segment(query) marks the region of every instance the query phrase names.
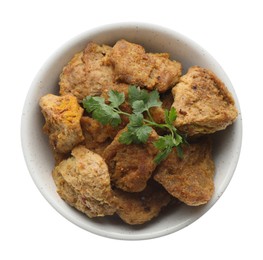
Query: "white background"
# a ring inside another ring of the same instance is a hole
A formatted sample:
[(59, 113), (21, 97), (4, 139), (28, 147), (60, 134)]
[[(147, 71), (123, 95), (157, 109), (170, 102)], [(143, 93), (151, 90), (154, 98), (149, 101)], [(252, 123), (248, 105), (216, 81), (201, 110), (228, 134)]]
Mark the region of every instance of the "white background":
[[(10, 1), (0, 2), (0, 90), (0, 123), (1, 180), (0, 191), (1, 204), (0, 221), (0, 259), (167, 259), (263, 259), (263, 212), (263, 172), (262, 165), (263, 157), (262, 126), (263, 50), (262, 29), (263, 19), (261, 1), (186, 1), (149, 1), (143, 0), (123, 1), (78, 1), (58, 1), (54, 0), (36, 1)], [(224, 194), (212, 209), (197, 221), (179, 232), (157, 239), (142, 241), (122, 241), (104, 238), (87, 232), (70, 223), (55, 211), (46, 201), (35, 186), (28, 172), (22, 154), (20, 138), (20, 119), (24, 100), (32, 80), (47, 57), (66, 41), (82, 32), (100, 25), (123, 21), (135, 21), (153, 23), (168, 27), (186, 35), (198, 43), (214, 56), (222, 66), (231, 80), (238, 96), (242, 110), (243, 124), (243, 143), (240, 159), (233, 178)]]

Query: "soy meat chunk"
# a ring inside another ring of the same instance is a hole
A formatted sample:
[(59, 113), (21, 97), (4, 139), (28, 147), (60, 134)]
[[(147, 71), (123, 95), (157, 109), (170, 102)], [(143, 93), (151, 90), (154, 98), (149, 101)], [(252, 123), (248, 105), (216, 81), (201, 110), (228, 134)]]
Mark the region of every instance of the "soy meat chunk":
[(183, 150), (183, 159), (179, 158), (175, 148), (169, 155), (168, 158), (161, 163), (156, 170), (153, 178), (158, 182), (173, 196), (190, 206), (198, 206), (207, 203), (212, 197), (214, 190), (214, 184), (213, 180), (215, 167), (212, 159), (211, 146), (211, 140), (203, 140), (196, 143), (185, 146)]
[[(75, 189), (73, 187), (70, 183), (66, 182), (60, 172), (63, 165), (59, 165), (61, 166), (56, 168), (55, 169), (52, 174), (55, 183), (57, 188), (57, 192), (59, 195), (66, 203), (75, 208), (86, 215), (91, 218), (96, 217), (101, 217), (106, 215), (110, 215), (114, 214), (115, 210), (115, 209), (108, 205), (107, 203), (99, 202), (91, 197), (84, 196), (81, 194)], [(68, 164), (71, 162), (67, 161), (67, 163), (62, 163), (68, 166)]]
[(72, 154), (75, 161), (75, 172), (66, 172), (63, 176), (66, 180), (70, 182), (74, 188), (78, 190), (83, 194), (87, 194), (100, 201), (104, 200), (110, 197), (111, 192), (110, 179), (107, 165), (102, 157), (95, 153), (85, 148), (84, 146), (80, 145), (72, 150)]
[(116, 81), (124, 82), (128, 84), (132, 84), (144, 87), (150, 90), (156, 89), (160, 92), (164, 92), (175, 85), (179, 80), (182, 71), (182, 67), (179, 62), (170, 60), (168, 53), (160, 54), (146, 53), (144, 48), (140, 45), (123, 40), (119, 40), (114, 46), (111, 52), (108, 57), (114, 68), (114, 73)]
[(172, 106), (176, 109), (178, 115), (174, 125), (181, 131), (186, 133), (190, 136), (213, 133), (217, 131), (225, 129), (229, 125), (233, 123), (238, 114), (233, 97), (224, 84), (212, 71), (196, 66), (192, 66), (185, 75), (181, 77), (180, 81), (172, 90), (174, 97), (174, 102)]
[(110, 184), (110, 179), (107, 165), (101, 156), (87, 149), (83, 146), (79, 145), (72, 150), (72, 156), (66, 160), (62, 161), (59, 165), (54, 168), (53, 175), (58, 191), (58, 193), (67, 203), (81, 211), (90, 217), (110, 215), (114, 214), (116, 210), (112, 201), (113, 196)]
[(103, 90), (113, 85), (114, 80), (113, 69), (111, 65), (106, 62), (107, 61), (106, 57), (111, 50), (111, 47), (106, 45), (99, 45), (95, 43), (90, 42), (83, 51), (76, 54), (63, 69), (61, 74), (59, 83), (60, 87), (60, 94), (63, 95), (70, 93), (78, 98), (79, 103), (87, 96), (100, 96)]
[(120, 190), (114, 190), (115, 194), (116, 205), (117, 209), (116, 212), (123, 221), (131, 225), (135, 225), (142, 224), (149, 221), (158, 215), (163, 207), (167, 206), (171, 199), (171, 196), (164, 190), (162, 186), (155, 182), (151, 180), (145, 189), (141, 192), (135, 193), (131, 193)]
[(115, 128), (109, 125), (103, 125), (99, 122), (96, 120), (87, 116), (83, 116), (81, 119), (81, 125), (83, 133), (85, 140), (84, 142), (86, 147), (87, 148), (101, 155), (106, 147), (109, 145), (117, 134), (120, 129), (120, 128), (117, 127)]
[(120, 143), (119, 140), (120, 135), (127, 129), (125, 128), (119, 132), (112, 142), (105, 150), (103, 154), (103, 158), (104, 158), (109, 167), (109, 171), (111, 180), (113, 185), (125, 191), (132, 192), (137, 192), (142, 191), (146, 187), (148, 179), (151, 177), (152, 173), (156, 167), (154, 159), (158, 151), (151, 142), (157, 140), (158, 136), (154, 130), (153, 130), (145, 144), (132, 144), (128, 145)]
[(58, 96), (51, 94), (47, 94), (41, 98), (39, 103), (42, 112), (45, 118), (45, 124), (43, 130), (49, 137), (50, 142), (56, 152), (62, 153), (66, 153), (71, 152), (72, 148), (84, 140), (80, 124), (80, 119), (83, 113), (83, 109), (79, 105), (76, 98), (72, 95)]

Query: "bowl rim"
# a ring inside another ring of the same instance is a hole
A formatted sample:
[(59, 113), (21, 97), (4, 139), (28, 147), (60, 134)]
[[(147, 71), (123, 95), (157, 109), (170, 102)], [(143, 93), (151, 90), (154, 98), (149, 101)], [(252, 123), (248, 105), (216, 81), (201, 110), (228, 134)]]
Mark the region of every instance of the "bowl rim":
[[(123, 22), (119, 23), (115, 23), (103, 25), (94, 28), (83, 32), (73, 37), (57, 48), (57, 50), (46, 60), (37, 73), (34, 78), (27, 93), (22, 112), (20, 134), (23, 155), (29, 172), (32, 179), (38, 189), (43, 196), (55, 210), (72, 223), (75, 224), (81, 228), (97, 235), (113, 239), (128, 240), (139, 240), (152, 239), (173, 233), (180, 230), (194, 222), (206, 213), (214, 205), (224, 192), (228, 186), (233, 176), (239, 160), (242, 144), (242, 139), (243, 131), (241, 111), (239, 101), (236, 95), (235, 91), (231, 82), (231, 86), (233, 90), (232, 94), (235, 100), (235, 104), (239, 112), (237, 120), (239, 120), (238, 137), (238, 142), (237, 152), (233, 158), (235, 162), (232, 166), (231, 173), (225, 181), (220, 190), (220, 196), (215, 198), (209, 205), (204, 212), (176, 226), (153, 232), (141, 234), (123, 234), (111, 232), (112, 233), (90, 226), (88, 228), (69, 214), (65, 214), (65, 212), (61, 206), (55, 203), (51, 196), (43, 189), (40, 186), (39, 180), (33, 170), (30, 159), (28, 156), (27, 143), (26, 141), (28, 137), (26, 133), (27, 126), (25, 118), (29, 101), (36, 88), (36, 83), (41, 76), (62, 53), (78, 42), (80, 42), (91, 35), (95, 35), (101, 32), (107, 32), (118, 29), (134, 29), (139, 28), (145, 30), (151, 30), (159, 32), (163, 32), (177, 37), (184, 42), (194, 47), (195, 48), (202, 49), (211, 60), (225, 73), (223, 69), (213, 56), (205, 50), (198, 44), (194, 41), (181, 33), (166, 27), (151, 23), (133, 22)], [(225, 74), (227, 78), (229, 77)]]

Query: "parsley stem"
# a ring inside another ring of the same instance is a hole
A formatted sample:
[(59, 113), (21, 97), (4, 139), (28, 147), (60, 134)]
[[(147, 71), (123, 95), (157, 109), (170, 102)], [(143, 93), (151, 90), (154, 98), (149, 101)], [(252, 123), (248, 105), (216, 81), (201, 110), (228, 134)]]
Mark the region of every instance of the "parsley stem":
[(143, 119), (145, 123), (146, 122), (148, 125), (153, 126), (164, 129), (165, 128), (169, 127), (168, 126), (167, 124), (160, 124), (153, 122), (155, 121), (146, 120), (148, 119)]
[(167, 126), (169, 129), (174, 140), (174, 132), (170, 126), (168, 124)]
[(154, 126), (162, 129), (166, 129), (168, 128), (173, 138), (175, 137), (175, 134), (171, 126), (167, 124), (160, 124), (153, 122), (155, 121), (149, 121), (151, 120), (144, 119), (144, 122), (148, 123), (145, 125)]
[(151, 121), (154, 122), (154, 121), (151, 114), (149, 110), (147, 110), (147, 113)]
[(117, 108), (113, 108), (113, 111), (123, 115), (125, 115), (129, 117), (132, 115), (123, 111), (118, 108), (117, 110)]

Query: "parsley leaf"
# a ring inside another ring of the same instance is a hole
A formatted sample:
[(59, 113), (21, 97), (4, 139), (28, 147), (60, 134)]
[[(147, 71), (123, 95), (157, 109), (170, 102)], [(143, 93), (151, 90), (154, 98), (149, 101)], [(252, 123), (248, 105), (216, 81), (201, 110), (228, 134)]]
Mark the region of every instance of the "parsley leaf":
[(181, 136), (177, 133), (176, 132), (173, 142), (174, 146), (178, 146), (183, 143), (183, 139), (182, 136)]
[(146, 143), (150, 134), (152, 131), (152, 127), (148, 126), (144, 124), (144, 119), (142, 114), (134, 114), (130, 116), (130, 122), (127, 126), (128, 132), (132, 132), (136, 143)]
[(151, 132), (152, 132), (152, 128), (149, 126), (145, 125), (143, 119), (143, 115), (141, 114), (132, 114), (130, 117), (130, 121), (128, 125), (127, 126), (127, 131), (122, 133), (119, 140), (121, 144), (122, 143), (126, 144), (131, 142), (132, 139), (132, 142), (137, 144), (142, 143), (146, 143), (148, 139)]
[(116, 112), (115, 112), (107, 105), (103, 105), (99, 108), (101, 109), (97, 109), (92, 112), (92, 117), (98, 121), (102, 124), (105, 125), (109, 124), (114, 127), (118, 126), (121, 122), (121, 120), (120, 115)]
[(120, 93), (116, 91), (112, 90), (109, 91), (109, 96), (110, 106), (115, 107), (113, 108), (117, 108), (122, 104), (123, 104), (125, 100), (125, 96), (124, 93)]
[(128, 91), (129, 103), (131, 104), (134, 113), (142, 113), (146, 111), (149, 111), (150, 108), (155, 107), (159, 107), (163, 104), (162, 103), (160, 100), (159, 92), (156, 90), (149, 92), (143, 89), (137, 88), (134, 86), (130, 86)]
[(145, 107), (145, 104), (143, 100), (137, 100), (136, 102), (135, 100), (132, 104), (133, 112), (136, 113), (142, 113), (148, 109)]
[(183, 157), (183, 151), (181, 146), (177, 146), (176, 148), (178, 156), (178, 157), (182, 159)]
[(93, 97), (89, 96), (83, 99), (83, 107), (88, 111), (86, 112), (92, 113), (92, 117), (104, 125), (109, 124), (114, 127), (118, 126), (121, 122), (120, 114), (116, 111), (110, 106), (106, 104), (104, 98), (98, 97)]
[(148, 126), (144, 125), (140, 127), (133, 127), (128, 125), (127, 131), (123, 132), (120, 137), (119, 140), (120, 143), (126, 144), (135, 143), (135, 144), (146, 143), (148, 139), (151, 132), (152, 132), (152, 128)]
[(145, 102), (148, 98), (148, 92), (146, 90), (142, 89), (140, 89), (140, 88), (133, 85), (131, 86), (129, 86), (128, 92), (128, 96), (129, 102), (131, 105), (134, 101), (141, 100)]
[(132, 143), (134, 139), (133, 133), (129, 131), (126, 131), (124, 132), (120, 135), (119, 140), (120, 143), (128, 145)]
[(177, 114), (175, 109), (176, 108), (172, 107), (169, 112), (166, 108), (164, 112), (165, 112), (165, 122), (170, 125), (173, 125), (173, 123), (176, 119), (177, 118)]
[(136, 135), (139, 141), (143, 143), (146, 143), (149, 137), (149, 136), (153, 129), (150, 126), (144, 125), (142, 126), (136, 130)]
[(143, 125), (143, 115), (141, 114), (132, 114), (130, 117), (130, 124), (129, 122), (128, 127), (129, 125), (133, 127), (139, 127)]
[(156, 156), (155, 155), (154, 161), (157, 165), (158, 164), (162, 161), (166, 159), (171, 152), (172, 151), (172, 147), (168, 146), (170, 147), (165, 148), (164, 150), (160, 150)]
[(90, 113), (95, 110), (100, 108), (105, 102), (104, 98), (100, 97), (95, 97), (87, 96), (87, 97), (83, 99), (83, 106), (87, 111), (88, 112)]
[(159, 107), (163, 104), (162, 103), (160, 100), (160, 96), (158, 91), (156, 90), (152, 91), (149, 94), (148, 99), (146, 103), (147, 110), (148, 109), (150, 109), (152, 107)]
[(173, 137), (170, 135), (166, 135), (164, 136), (160, 136), (157, 141), (154, 142), (154, 146), (158, 149), (160, 150), (164, 150), (166, 148), (170, 146), (173, 146)]
[(155, 163), (159, 164), (161, 161), (166, 159), (171, 152), (173, 148), (173, 147), (177, 147), (178, 150), (177, 151), (179, 157), (182, 158), (181, 156), (182, 154), (182, 150), (180, 145), (181, 143), (177, 145), (174, 143), (176, 143), (174, 137), (171, 135), (167, 135), (159, 137), (159, 139), (153, 143), (156, 148), (160, 150), (154, 159)]

